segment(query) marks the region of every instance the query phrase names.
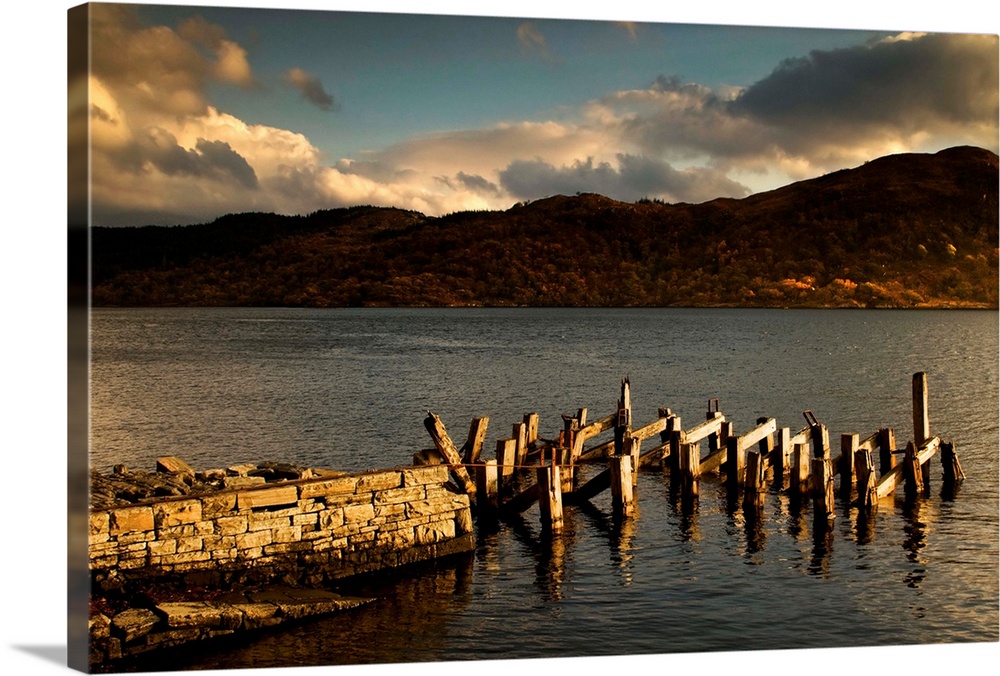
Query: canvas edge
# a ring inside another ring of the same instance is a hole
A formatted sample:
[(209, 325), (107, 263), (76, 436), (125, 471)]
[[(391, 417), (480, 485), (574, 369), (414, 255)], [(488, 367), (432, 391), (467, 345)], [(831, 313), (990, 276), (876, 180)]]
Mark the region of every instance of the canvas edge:
[(89, 30), (90, 6), (85, 4), (67, 10), (67, 222), (67, 513), (67, 667), (81, 671), (89, 671), (89, 612), (90, 590), (88, 548), (89, 440), (89, 294), (90, 268), (89, 241), (89, 145), (88, 116)]

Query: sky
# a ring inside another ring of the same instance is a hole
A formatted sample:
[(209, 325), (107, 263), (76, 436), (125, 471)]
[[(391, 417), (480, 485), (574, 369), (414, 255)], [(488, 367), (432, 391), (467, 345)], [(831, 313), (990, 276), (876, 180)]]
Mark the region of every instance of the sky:
[(916, 30), (903, 20), (856, 29), (782, 28), (640, 19), (540, 18), (548, 15), (496, 16), (104, 4), (93, 6), (90, 77), (83, 83), (90, 95), (92, 221), (93, 225), (168, 225), (210, 221), (221, 214), (256, 211), (296, 214), (359, 204), (400, 207), (435, 216), (462, 210), (501, 209), (556, 194), (594, 192), (625, 201), (703, 202), (718, 197), (742, 197), (899, 152), (932, 152), (955, 145), (976, 145), (998, 152), (997, 35)]

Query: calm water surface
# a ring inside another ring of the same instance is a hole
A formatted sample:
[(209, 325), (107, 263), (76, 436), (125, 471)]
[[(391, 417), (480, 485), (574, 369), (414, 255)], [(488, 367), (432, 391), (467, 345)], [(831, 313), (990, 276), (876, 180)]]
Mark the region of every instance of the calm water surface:
[(454, 436), (463, 439), (472, 416), (490, 416), (487, 450), (528, 412), (539, 412), (541, 436), (555, 436), (563, 414), (587, 406), (591, 420), (614, 411), (622, 376), (630, 376), (635, 423), (652, 422), (659, 407), (671, 407), (688, 427), (704, 418), (707, 400), (715, 397), (740, 434), (765, 415), (797, 431), (807, 408), (829, 427), (835, 448), (843, 431), (867, 436), (881, 427), (894, 427), (900, 447), (912, 436), (910, 385), (914, 371), (928, 372), (932, 433), (954, 443), (968, 477), (955, 495), (941, 495), (940, 464), (934, 459), (931, 495), (912, 501), (888, 500), (869, 521), (841, 500), (832, 530), (814, 529), (810, 507), (775, 489), (757, 514), (730, 503), (717, 479), (705, 478), (696, 508), (686, 510), (659, 470), (640, 475), (638, 517), (615, 524), (606, 493), (585, 507), (567, 507), (565, 533), (554, 539), (542, 538), (536, 506), (516, 520), (478, 529), (478, 551), (397, 579), (371, 580), (365, 590), (380, 598), (374, 605), (304, 625), (158, 659), (154, 668), (213, 668), (786, 648), (998, 640), (998, 322), (997, 312), (932, 311), (632, 310), (478, 310), (102, 309), (92, 315), (92, 465), (103, 470), (117, 463), (151, 470), (157, 455), (178, 455), (202, 470), (246, 461), (279, 460), (352, 471), (407, 464), (415, 451), (431, 446), (422, 422), (428, 410), (439, 414)]

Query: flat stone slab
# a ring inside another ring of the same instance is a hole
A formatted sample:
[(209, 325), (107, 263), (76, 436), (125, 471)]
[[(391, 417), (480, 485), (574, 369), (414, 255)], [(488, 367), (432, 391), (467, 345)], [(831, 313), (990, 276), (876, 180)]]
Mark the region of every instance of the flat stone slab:
[(129, 642), (148, 634), (160, 621), (160, 617), (151, 610), (138, 608), (131, 608), (115, 615), (111, 623), (117, 632), (121, 634), (125, 642)]

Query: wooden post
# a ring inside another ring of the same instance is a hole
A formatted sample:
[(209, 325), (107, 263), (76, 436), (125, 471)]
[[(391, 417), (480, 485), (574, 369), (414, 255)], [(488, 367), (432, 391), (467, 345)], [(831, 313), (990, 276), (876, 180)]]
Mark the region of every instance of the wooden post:
[(764, 474), (763, 469), (764, 465), (762, 453), (759, 449), (752, 449), (747, 452), (745, 475), (745, 487), (746, 491), (744, 503), (757, 507), (762, 506), (763, 498), (762, 490)]
[(582, 429), (587, 423), (587, 418), (588, 410), (586, 407), (582, 407), (577, 410), (576, 418), (578, 425), (578, 429)]
[(529, 446), (537, 441), (538, 435), (539, 417), (537, 413), (529, 413), (524, 415), (523, 421), (526, 426), (526, 442)]
[(828, 517), (835, 513), (835, 501), (833, 481), (830, 460), (814, 457), (812, 461), (812, 487), (814, 495), (814, 501), (816, 516), (824, 515)]
[(732, 436), (727, 439), (727, 452), (725, 466), (728, 487), (732, 489), (737, 488), (742, 485), (744, 481), (745, 461), (746, 450), (743, 448), (739, 437)]
[(665, 429), (659, 434), (660, 444), (666, 446), (661, 456), (660, 464), (662, 469), (668, 468), (670, 454), (669, 445), (673, 431), (680, 428), (680, 417), (674, 416), (670, 408), (658, 408), (658, 416), (666, 419)]
[(637, 485), (639, 472), (640, 462), (641, 439), (635, 438), (630, 435), (625, 438), (625, 448), (629, 457), (631, 458), (632, 465), (631, 469), (632, 473), (632, 481), (633, 487)]
[(846, 496), (850, 496), (851, 491), (854, 485), (854, 474), (855, 454), (858, 449), (860, 441), (858, 433), (850, 434), (845, 433), (841, 435), (841, 451), (839, 472), (841, 477), (840, 481), (841, 493)]
[(904, 458), (904, 489), (907, 494), (915, 495), (923, 490), (923, 481), (921, 465), (917, 456), (916, 448), (913, 442), (908, 442), (907, 445)]
[(615, 455), (621, 455), (625, 453), (624, 441), (626, 435), (631, 433), (632, 419), (630, 392), (630, 385), (628, 377), (622, 379), (621, 392), (621, 397), (618, 402), (617, 415), (614, 430), (614, 450)]
[(912, 390), (913, 410), (914, 444), (919, 448), (931, 437), (928, 413), (928, 393), (927, 374), (923, 372), (913, 374)]
[(425, 422), (425, 427), (428, 431), (437, 449), (442, 455), (459, 484), (470, 496), (474, 496), (476, 489), (475, 484), (462, 464), (462, 458), (449, 436), (443, 423), (435, 414), (429, 412)]
[(563, 527), (563, 515), (560, 471), (558, 465), (554, 462), (550, 465), (544, 465), (537, 468), (536, 473), (539, 490), (539, 504), (543, 529), (553, 533), (561, 532)]
[(486, 435), (489, 421), (489, 417), (478, 417), (472, 419), (467, 440), (464, 446), (465, 451), (463, 461), (466, 465), (477, 464), (480, 460), (481, 451)]
[(685, 443), (680, 446), (678, 458), (678, 471), (682, 478), (682, 490), (688, 495), (698, 495), (698, 481), (700, 474), (700, 450), (698, 444), (689, 444)]
[(792, 454), (791, 441), (791, 434), (789, 428), (782, 428), (778, 431), (776, 440), (778, 451), (778, 460), (776, 472), (776, 476), (782, 476), (790, 471)]
[(794, 445), (792, 455), (792, 483), (800, 491), (804, 490), (808, 485), (810, 474), (810, 465), (809, 452), (807, 444), (798, 443)]
[(829, 431), (825, 425), (820, 423), (811, 427), (811, 437), (813, 444), (813, 458), (822, 458), (826, 460), (830, 459)]
[(631, 458), (627, 455), (614, 455), (609, 458), (609, 466), (611, 473), (612, 505), (615, 516), (631, 516), (634, 512), (635, 507), (631, 471)]
[(941, 443), (941, 458), (943, 469), (943, 482), (947, 488), (954, 485), (957, 481), (965, 479), (965, 475), (955, 451), (952, 443)]
[(896, 446), (895, 434), (893, 428), (883, 428), (878, 431), (879, 461), (879, 472), (881, 476), (888, 474), (896, 465), (896, 457), (894, 453)]
[(501, 489), (506, 489), (510, 480), (515, 471), (516, 457), (516, 439), (502, 439), (497, 441), (496, 452), (496, 461), (499, 467), (499, 477)]
[(498, 506), (498, 492), (499, 488), (497, 460), (492, 459), (475, 465), (477, 492), (477, 506), (485, 512), (494, 511)]
[(686, 435), (683, 429), (680, 429), (680, 419), (676, 418), (675, 425), (670, 437), (670, 447), (668, 465), (671, 472), (679, 471), (679, 458), (681, 445), (686, 443)]
[[(774, 448), (774, 436), (772, 433), (761, 439), (758, 445), (761, 455), (767, 457)], [(756, 422), (757, 425), (762, 425), (768, 421), (768, 417), (759, 417)]]
[(877, 506), (877, 493), (875, 471), (871, 453), (868, 449), (855, 450), (854, 458), (855, 471), (857, 475), (857, 488), (859, 505), (863, 508), (871, 509)]
[(516, 465), (524, 465), (527, 452), (527, 425), (523, 422), (512, 425), (512, 437), (515, 441), (515, 449)]

